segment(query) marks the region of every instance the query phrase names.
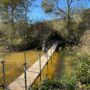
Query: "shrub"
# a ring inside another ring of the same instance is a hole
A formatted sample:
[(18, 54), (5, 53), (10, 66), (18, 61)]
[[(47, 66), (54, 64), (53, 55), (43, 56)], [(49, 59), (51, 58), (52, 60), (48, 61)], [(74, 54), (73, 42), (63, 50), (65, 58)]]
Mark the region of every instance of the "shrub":
[(51, 80), (47, 78), (45, 80), (41, 82), (38, 88), (38, 90), (63, 90), (61, 89), (65, 87), (60, 83), (60, 80), (54, 79)]
[[(71, 49), (68, 47), (66, 47), (63, 52), (65, 58), (65, 55), (67, 59), (68, 57), (70, 59), (69, 62), (67, 62), (70, 66), (68, 67), (72, 68), (72, 71), (71, 72), (75, 74), (78, 81), (84, 84), (86, 84), (90, 83), (90, 56), (86, 53), (82, 52), (84, 53), (78, 52), (76, 51)], [(72, 75), (69, 79), (73, 80), (72, 79)], [(67, 78), (65, 80), (68, 81), (67, 79), (68, 79), (68, 75)], [(66, 71), (65, 75), (67, 73)]]
[(63, 84), (66, 88), (66, 90), (75, 90), (75, 87), (77, 83), (77, 79), (75, 74), (73, 73), (69, 73), (65, 72), (61, 78), (61, 83), (63, 83)]
[(86, 54), (82, 53), (81, 55), (77, 56), (77, 61), (76, 59), (77, 65), (76, 64), (77, 68), (76, 66), (76, 72), (78, 80), (82, 82), (83, 83), (90, 83), (90, 57)]
[(89, 83), (90, 83), (90, 56), (85, 53), (84, 53), (73, 51), (69, 49), (68, 50), (66, 49), (65, 55), (70, 56), (71, 56), (71, 60), (69, 61), (70, 65), (73, 70), (73, 74), (74, 73), (74, 71), (77, 76), (78, 81), (79, 81), (86, 84)]

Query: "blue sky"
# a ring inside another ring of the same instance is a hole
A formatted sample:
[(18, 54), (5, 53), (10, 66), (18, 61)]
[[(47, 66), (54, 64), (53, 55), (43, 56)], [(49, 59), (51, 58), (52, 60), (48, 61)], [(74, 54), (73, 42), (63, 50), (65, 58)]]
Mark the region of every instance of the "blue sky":
[(36, 7), (32, 7), (32, 10), (29, 14), (30, 19), (34, 21), (34, 22), (37, 21), (35, 22), (40, 21), (41, 21), (45, 19), (46, 21), (47, 19), (50, 20), (51, 19), (51, 15), (45, 14), (41, 6), (41, 1), (43, 0), (35, 0), (35, 3), (33, 3), (37, 6)]
[[(32, 7), (32, 12), (28, 14), (29, 18), (34, 22), (36, 22), (44, 20), (49, 20), (53, 18), (56, 18), (52, 16), (44, 13), (43, 9), (41, 8), (41, 4), (42, 0), (35, 0), (34, 5), (36, 5), (36, 7)], [(66, 6), (65, 3), (66, 2), (61, 2), (60, 4), (61, 8), (62, 8)], [(90, 8), (90, 1), (88, 0), (87, 4), (87, 8)], [(61, 1), (62, 1), (63, 0), (61, 0)], [(87, 0), (85, 0), (85, 1), (86, 1)]]

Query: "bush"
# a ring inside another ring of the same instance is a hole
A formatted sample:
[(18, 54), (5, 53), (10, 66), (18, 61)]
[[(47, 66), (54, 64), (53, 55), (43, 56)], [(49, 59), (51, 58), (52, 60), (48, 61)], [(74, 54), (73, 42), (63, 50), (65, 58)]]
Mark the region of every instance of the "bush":
[(66, 73), (62, 76), (61, 80), (61, 84), (62, 82), (66, 88), (66, 90), (75, 90), (75, 87), (77, 82), (76, 75), (74, 74), (66, 74)]
[(45, 80), (41, 82), (38, 88), (38, 90), (62, 90), (62, 88), (64, 88), (63, 84), (60, 83), (60, 80), (55, 79), (51, 80), (47, 78)]
[[(86, 53), (82, 52), (84, 53), (78, 52), (76, 51), (71, 49), (68, 47), (66, 47), (63, 51), (62, 55), (63, 53), (64, 57), (65, 59), (65, 57), (69, 59), (67, 63), (69, 63), (67, 64), (71, 66), (68, 66), (70, 70), (73, 69), (71, 70), (73, 71), (68, 71), (74, 73), (76, 75), (77, 81), (77, 82), (81, 82), (82, 84), (86, 84), (90, 83), (90, 56)], [(70, 73), (68, 75), (63, 78), (64, 80), (65, 78), (64, 82), (68, 84), (70, 80), (71, 83), (71, 79), (73, 82), (73, 76), (69, 77)], [(67, 73), (63, 73), (66, 75), (68, 73), (66, 70), (65, 72)]]
[(80, 82), (85, 83), (85, 84), (90, 83), (90, 58), (87, 54), (81, 53), (81, 54), (77, 56), (77, 58), (76, 63), (77, 61), (76, 67), (76, 71), (77, 77)]
[(70, 65), (73, 70), (73, 74), (75, 72), (76, 75), (78, 80), (79, 81), (86, 84), (89, 83), (90, 83), (90, 56), (85, 53), (83, 53), (71, 50), (70, 48), (65, 48), (65, 50), (63, 52), (65, 56), (70, 56), (71, 58), (70, 62), (69, 60)]

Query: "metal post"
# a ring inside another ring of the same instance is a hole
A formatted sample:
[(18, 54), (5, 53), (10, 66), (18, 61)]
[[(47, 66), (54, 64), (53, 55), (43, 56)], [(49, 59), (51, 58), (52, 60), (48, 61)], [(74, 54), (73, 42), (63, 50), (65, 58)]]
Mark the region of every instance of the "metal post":
[(44, 39), (42, 46), (42, 51), (45, 52), (45, 50), (46, 44), (45, 46), (45, 41)]
[(24, 28), (24, 38), (23, 36), (24, 42), (24, 73), (25, 85), (25, 90), (27, 90), (27, 74), (26, 69), (27, 71), (27, 66), (26, 53), (26, 49), (25, 51), (26, 45), (26, 37), (27, 39), (26, 33)]
[(51, 50), (51, 62), (52, 64), (53, 57), (52, 53), (53, 54), (52, 52), (52, 47)]
[(39, 52), (39, 61), (40, 73), (40, 83), (41, 81), (41, 54)]
[(5, 60), (1, 61), (2, 65), (2, 69), (3, 79), (3, 87), (5, 90), (6, 86), (6, 82), (5, 69), (5, 61), (3, 61)]
[(27, 90), (27, 75), (26, 71), (27, 69), (26, 56), (26, 51), (24, 49), (24, 60), (25, 58), (24, 67), (24, 72), (25, 84), (25, 90)]
[(46, 51), (47, 61), (47, 77), (48, 75), (48, 52), (46, 47)]

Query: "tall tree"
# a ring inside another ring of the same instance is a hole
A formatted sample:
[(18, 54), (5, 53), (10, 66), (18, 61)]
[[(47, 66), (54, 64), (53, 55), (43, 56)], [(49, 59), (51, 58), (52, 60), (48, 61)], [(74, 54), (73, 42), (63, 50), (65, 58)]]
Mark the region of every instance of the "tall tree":
[[(32, 1), (34, 0), (0, 0), (0, 12), (1, 10), (0, 14), (1, 18), (0, 19), (7, 24), (9, 24), (12, 28), (11, 29), (13, 30), (10, 30), (11, 36), (11, 38), (10, 38), (12, 42), (11, 45), (13, 46), (14, 43), (13, 42), (15, 38), (16, 29), (19, 28), (15, 26), (19, 26), (20, 22), (24, 22), (22, 24), (23, 29), (22, 27), (22, 31), (25, 31), (23, 33), (24, 45), (26, 45), (26, 41), (25, 43), (26, 39), (26, 33), (28, 18), (27, 20), (27, 15), (29, 6), (33, 5), (32, 4)], [(25, 80), (25, 90), (27, 90), (27, 79), (26, 75), (27, 77), (26, 72), (27, 67), (26, 60), (26, 51), (24, 46), (24, 57), (25, 61), (24, 64), (24, 68), (25, 78), (24, 76)], [(5, 46), (4, 45), (6, 45), (2, 42), (4, 42), (3, 39), (2, 39), (1, 43), (0, 48), (3, 48), (1, 46), (4, 46), (2, 51), (5, 52)], [(9, 31), (7, 27), (6, 31), (7, 29), (7, 33)], [(7, 37), (6, 35), (6, 37), (1, 37), (3, 38), (8, 38)], [(1, 50), (0, 52), (2, 53)], [(0, 59), (2, 58), (1, 56)]]
[[(67, 23), (67, 28), (70, 35), (69, 36), (70, 39), (72, 35), (73, 37), (73, 31), (71, 27), (72, 27), (72, 23), (73, 13), (77, 12), (75, 11), (80, 11), (78, 10), (82, 8), (81, 7), (85, 6), (86, 1), (87, 1), (89, 0), (83, 1), (85, 0), (43, 0), (42, 2), (42, 6), (45, 12), (51, 14), (49, 13), (56, 15), (57, 15), (57, 17), (61, 18), (61, 16), (64, 17)], [(63, 3), (63, 7), (62, 5)]]
[(9, 20), (9, 24), (10, 22), (13, 23), (21, 19), (25, 19), (26, 8), (28, 11), (28, 6), (30, 5), (32, 0), (3, 0), (0, 2), (1, 6), (1, 11), (2, 9), (1, 13), (3, 18), (5, 19), (4, 15), (7, 13), (7, 19)]
[[(19, 24), (21, 24), (21, 22), (24, 22), (24, 25), (28, 24), (25, 22), (29, 22), (28, 21), (27, 17), (28, 19), (27, 15), (29, 11), (29, 7), (31, 7), (34, 0), (0, 0), (0, 12), (1, 10), (0, 14), (1, 18), (0, 19), (3, 21), (1, 22), (7, 23), (12, 26), (12, 30), (11, 31), (9, 30), (11, 34), (11, 38), (12, 44), (13, 46), (15, 37), (18, 37), (14, 35), (16, 35), (16, 31), (18, 30), (18, 34), (20, 30), (21, 31), (20, 29), (19, 31), (20, 27)], [(27, 30), (25, 28), (26, 26), (23, 28), (23, 29)], [(23, 31), (25, 30), (21, 30)]]

